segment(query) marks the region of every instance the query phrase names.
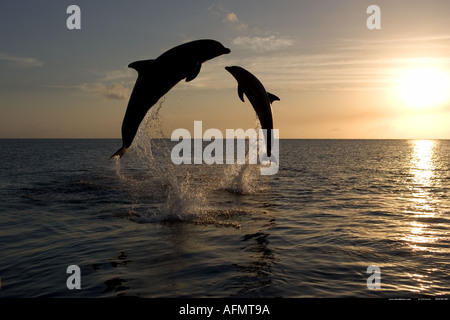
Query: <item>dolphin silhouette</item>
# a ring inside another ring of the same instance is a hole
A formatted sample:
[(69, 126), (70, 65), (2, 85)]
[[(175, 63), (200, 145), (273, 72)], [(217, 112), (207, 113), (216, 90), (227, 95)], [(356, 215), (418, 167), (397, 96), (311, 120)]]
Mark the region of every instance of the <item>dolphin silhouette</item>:
[(207, 39), (193, 41), (179, 45), (167, 51), (154, 60), (143, 60), (130, 63), (128, 67), (135, 69), (139, 74), (132, 92), (123, 121), (121, 130), (122, 134), (122, 146), (111, 158), (117, 156), (121, 158), (130, 146), (136, 134), (140, 124), (151, 107), (174, 86), (183, 79), (187, 82), (191, 81), (196, 78), (200, 71), (203, 62), (210, 60), (221, 55), (231, 53), (230, 49), (226, 48), (218, 41)]
[(228, 66), (224, 68), (232, 74), (238, 83), (238, 96), (244, 103), (244, 92), (252, 105), (258, 117), (262, 129), (267, 129), (266, 144), (267, 156), (271, 158), (272, 135), (273, 123), (273, 119), (271, 103), (276, 100), (280, 100), (278, 97), (266, 91), (262, 84), (253, 74), (241, 67), (237, 66)]

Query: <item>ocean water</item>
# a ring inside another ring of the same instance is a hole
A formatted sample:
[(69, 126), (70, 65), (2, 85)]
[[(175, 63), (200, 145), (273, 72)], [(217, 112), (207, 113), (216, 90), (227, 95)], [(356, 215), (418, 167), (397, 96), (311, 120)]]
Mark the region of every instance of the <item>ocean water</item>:
[[(279, 172), (272, 176), (260, 176), (258, 165), (173, 165), (169, 156), (173, 143), (167, 140), (152, 140), (142, 134), (122, 160), (108, 159), (121, 145), (121, 140), (0, 140), (2, 155), (0, 162), (0, 297), (109, 297), (122, 296), (156, 298), (189, 297), (197, 298), (212, 297), (358, 298), (445, 297), (450, 296), (450, 140), (280, 140)], [(69, 290), (66, 283), (71, 274), (66, 271), (71, 264), (80, 267), (81, 289)], [(369, 266), (376, 266), (380, 277), (376, 280), (367, 270)]]

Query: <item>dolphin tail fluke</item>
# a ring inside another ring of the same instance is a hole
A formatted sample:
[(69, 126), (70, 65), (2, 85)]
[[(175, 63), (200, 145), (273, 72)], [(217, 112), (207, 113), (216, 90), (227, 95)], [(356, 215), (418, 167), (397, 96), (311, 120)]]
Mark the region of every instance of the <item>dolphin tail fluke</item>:
[(115, 154), (111, 156), (111, 159), (115, 157), (118, 157), (120, 159), (126, 152), (128, 148), (124, 146), (120, 148)]

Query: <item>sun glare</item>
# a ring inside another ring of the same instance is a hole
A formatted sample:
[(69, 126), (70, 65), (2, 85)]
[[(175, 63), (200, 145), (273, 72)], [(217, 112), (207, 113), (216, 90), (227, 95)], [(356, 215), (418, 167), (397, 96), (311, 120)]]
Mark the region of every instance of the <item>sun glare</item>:
[(414, 68), (405, 70), (400, 75), (398, 81), (398, 93), (401, 100), (405, 105), (407, 107), (423, 108), (436, 106), (446, 102), (450, 99), (449, 91), (450, 89), (450, 78), (449, 74), (439, 69), (425, 68)]

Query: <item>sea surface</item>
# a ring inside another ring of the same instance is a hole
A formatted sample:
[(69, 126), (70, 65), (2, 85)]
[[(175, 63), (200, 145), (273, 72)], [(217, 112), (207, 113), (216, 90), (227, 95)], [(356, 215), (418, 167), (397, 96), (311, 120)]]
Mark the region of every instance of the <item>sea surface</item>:
[[(171, 160), (172, 141), (145, 138), (141, 135), (121, 160), (109, 158), (121, 145), (121, 140), (0, 140), (0, 297), (134, 297), (161, 298), (188, 297), (195, 298), (216, 297), (355, 298), (450, 297), (450, 140), (281, 140), (279, 146), (279, 171), (274, 175), (260, 175), (259, 165), (218, 164), (174, 165)], [(76, 282), (67, 268), (73, 265), (79, 266), (81, 289), (69, 289), (67, 284)]]

